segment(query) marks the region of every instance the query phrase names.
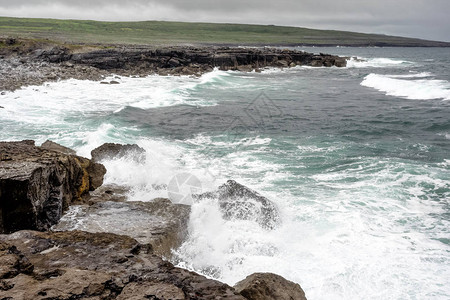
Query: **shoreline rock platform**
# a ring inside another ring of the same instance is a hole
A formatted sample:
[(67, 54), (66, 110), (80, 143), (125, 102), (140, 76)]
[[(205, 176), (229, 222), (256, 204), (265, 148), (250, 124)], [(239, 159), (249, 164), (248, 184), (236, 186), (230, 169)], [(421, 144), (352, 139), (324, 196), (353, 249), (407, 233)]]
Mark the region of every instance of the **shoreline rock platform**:
[[(186, 237), (190, 206), (172, 203), (169, 199), (154, 199), (148, 202), (126, 202), (127, 187), (111, 185), (101, 186), (106, 169), (99, 163), (76, 155), (73, 150), (49, 141), (37, 147), (34, 141), (27, 140), (17, 142), (0, 142), (0, 222), (2, 230), (0, 236), (0, 299), (193, 299), (287, 299), (306, 299), (300, 286), (277, 275), (268, 273), (257, 273), (249, 276), (234, 287), (175, 266), (161, 257), (170, 257), (171, 249), (177, 248)], [(277, 212), (270, 200), (234, 181), (229, 181), (216, 191), (203, 196), (218, 198), (220, 202), (232, 197), (223, 207), (225, 216), (228, 208), (238, 212), (239, 218), (244, 211), (256, 208), (262, 218), (277, 218)], [(97, 158), (134, 154), (143, 154), (141, 149), (134, 145), (105, 144), (92, 152), (102, 154)], [(103, 219), (107, 220), (108, 228), (95, 228), (96, 221)], [(129, 218), (129, 211), (141, 218)], [(134, 227), (134, 225), (146, 229), (145, 233)], [(246, 205), (244, 198), (250, 198), (250, 205)]]
[[(348, 57), (341, 57), (322, 53), (318, 54), (279, 48), (260, 47), (256, 48), (247, 48), (216, 46), (167, 46), (105, 45), (94, 47), (73, 47), (49, 43), (31, 43), (25, 40), (15, 40), (8, 47), (0, 48), (0, 91), (13, 91), (23, 86), (40, 85), (46, 82), (73, 78), (77, 79), (100, 80), (112, 74), (123, 76), (145, 76), (153, 74), (166, 75), (180, 75), (199, 76), (214, 69), (243, 71), (247, 72), (260, 70), (267, 67), (287, 68), (296, 66), (331, 67), (346, 67)], [(109, 82), (102, 81), (103, 84), (118, 84), (113, 80)]]

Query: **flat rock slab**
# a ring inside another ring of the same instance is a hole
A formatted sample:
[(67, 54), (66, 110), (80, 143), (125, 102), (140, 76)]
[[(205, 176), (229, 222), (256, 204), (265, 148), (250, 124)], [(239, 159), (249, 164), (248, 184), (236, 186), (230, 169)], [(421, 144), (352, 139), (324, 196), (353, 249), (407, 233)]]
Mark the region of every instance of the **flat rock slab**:
[(4, 262), (0, 270), (0, 299), (165, 299), (230, 299), (241, 300), (245, 299), (230, 286), (189, 271), (175, 267), (152, 253), (150, 247), (140, 244), (134, 238), (108, 233), (90, 233), (81, 231), (59, 232), (20, 231), (9, 235), (0, 235), (0, 261)]
[(97, 202), (90, 206), (82, 205), (71, 206), (69, 210), (62, 218), (59, 224), (51, 228), (56, 231), (81, 230), (91, 232), (107, 232), (129, 236), (134, 238), (141, 243), (151, 244), (155, 253), (167, 257), (171, 257), (171, 250), (180, 246), (187, 234), (187, 225), (189, 220), (190, 210), (190, 206), (179, 204), (174, 204), (168, 199), (159, 198), (148, 202), (115, 202), (111, 201), (101, 202)]

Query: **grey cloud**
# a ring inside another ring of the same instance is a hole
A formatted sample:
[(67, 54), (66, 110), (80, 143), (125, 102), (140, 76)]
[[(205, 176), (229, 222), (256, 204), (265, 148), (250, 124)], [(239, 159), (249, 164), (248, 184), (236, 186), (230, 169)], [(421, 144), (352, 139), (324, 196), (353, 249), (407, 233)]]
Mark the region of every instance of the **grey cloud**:
[(149, 0), (126, 1), (122, 0), (70, 0), (55, 1), (37, 0), (33, 1), (13, 0), (0, 0), (0, 15), (27, 17), (42, 17), (111, 20), (165, 20), (265, 24), (286, 25), (327, 29), (346, 30), (389, 34), (450, 41), (450, 23), (447, 16), (450, 9), (450, 0), (342, 0), (338, 1), (334, 0), (230, 0), (226, 1), (214, 0), (167, 0), (163, 1)]

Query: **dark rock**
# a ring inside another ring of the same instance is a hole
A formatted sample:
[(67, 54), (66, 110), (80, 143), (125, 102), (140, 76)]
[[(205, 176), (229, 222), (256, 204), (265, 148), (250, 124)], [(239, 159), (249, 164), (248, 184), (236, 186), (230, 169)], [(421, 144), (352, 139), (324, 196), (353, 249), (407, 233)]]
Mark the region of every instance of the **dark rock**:
[[(44, 46), (36, 46), (25, 49), (18, 47), (5, 47), (0, 50), (6, 57), (0, 64), (0, 90), (14, 90), (24, 85), (37, 85), (49, 80), (53, 80), (73, 78), (95, 80), (101, 80), (112, 73), (124, 76), (145, 76), (150, 74), (169, 75), (191, 75), (198, 76), (216, 67), (222, 70), (231, 70), (250, 71), (267, 67), (291, 67), (297, 65), (346, 67), (346, 60), (334, 55), (317, 55), (307, 52), (273, 48), (257, 48), (203, 47), (169, 46), (157, 48), (153, 46), (139, 46), (133, 45), (112, 47), (108, 49), (92, 48), (80, 49), (75, 53), (70, 49), (62, 46), (50, 44)], [(112, 80), (116, 82), (105, 81), (99, 82), (103, 84), (116, 84), (117, 80)], [(21, 41), (16, 44), (21, 45), (25, 43)], [(20, 69), (16, 66), (21, 63)]]
[(5, 39), (5, 44), (9, 46), (14, 45), (18, 42), (17, 41), (15, 38), (9, 37)]
[(118, 234), (127, 235), (134, 238), (141, 243), (150, 244), (156, 254), (166, 257), (170, 257), (172, 249), (178, 248), (187, 236), (187, 229), (190, 212), (190, 206), (179, 204), (173, 204), (169, 199), (158, 198), (148, 202), (113, 202), (109, 201), (105, 202), (98, 202), (90, 206), (72, 206), (66, 216), (63, 216), (59, 223), (51, 229), (55, 231), (66, 231), (76, 229), (91, 232), (108, 232)]
[(346, 67), (347, 63), (347, 58), (345, 57), (338, 57), (340, 58), (336, 58), (334, 64), (337, 67)]
[[(20, 231), (10, 235), (0, 235), (0, 243), (9, 247), (14, 247), (35, 267), (32, 272), (17, 272), (2, 280), (0, 287), (0, 299), (10, 298), (15, 299), (130, 299), (228, 299), (245, 300), (232, 287), (183, 269), (177, 268), (152, 253), (148, 248), (129, 237), (106, 233), (89, 233), (80, 231), (62, 232), (50, 232)], [(0, 251), (0, 256), (8, 253)]]
[[(78, 201), (82, 201), (89, 191), (101, 186), (106, 170), (103, 165), (95, 163), (85, 158), (35, 146), (33, 141), (22, 141), (20, 142), (0, 142), (0, 217), (0, 232), (12, 232), (23, 229), (29, 229), (46, 230), (57, 222), (71, 203)], [(48, 147), (63, 149), (51, 143), (47, 143)]]
[(141, 163), (145, 161), (145, 155), (146, 151), (142, 148), (135, 144), (126, 144), (126, 145), (111, 143), (106, 143), (91, 151), (91, 155), (93, 160), (97, 162), (106, 159), (117, 159), (126, 156), (136, 161)]
[(224, 184), (220, 186), (216, 192), (207, 192), (195, 197), (199, 200), (206, 198), (211, 198), (218, 199), (221, 211), (226, 219), (230, 219), (253, 220), (259, 223), (262, 228), (269, 229), (274, 229), (280, 222), (280, 218), (278, 210), (275, 204), (268, 199), (262, 196), (256, 192), (240, 184), (233, 180), (229, 180)]
[(76, 155), (76, 152), (73, 150), (69, 148), (56, 143), (49, 140), (46, 140), (40, 147), (43, 149), (54, 151), (69, 155)]
[(108, 83), (110, 84), (120, 84), (120, 82), (113, 80)]
[(269, 300), (306, 300), (305, 294), (299, 284), (289, 281), (278, 275), (270, 273), (254, 273), (238, 283), (234, 286), (237, 292), (238, 292), (247, 299), (252, 300), (262, 300), (260, 299)]
[(276, 66), (285, 68), (289, 66), (289, 63), (285, 60), (279, 60), (276, 62)]

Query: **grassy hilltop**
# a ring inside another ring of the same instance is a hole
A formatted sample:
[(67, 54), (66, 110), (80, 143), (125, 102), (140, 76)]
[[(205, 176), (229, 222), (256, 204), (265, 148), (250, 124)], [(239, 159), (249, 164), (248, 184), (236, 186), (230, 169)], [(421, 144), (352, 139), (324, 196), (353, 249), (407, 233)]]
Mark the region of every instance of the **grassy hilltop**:
[(449, 47), (450, 43), (429, 41), (417, 39), (398, 37), (383, 35), (330, 30), (319, 30), (296, 27), (265, 25), (172, 22), (160, 21), (126, 22), (104, 22), (94, 21), (0, 17), (0, 36), (11, 36), (38, 39), (49, 39), (61, 42), (74, 43), (107, 44), (151, 44), (162, 45), (187, 44), (267, 45), (300, 45), (333, 46), (337, 45), (346, 46), (424, 46), (431, 47), (440, 46)]

